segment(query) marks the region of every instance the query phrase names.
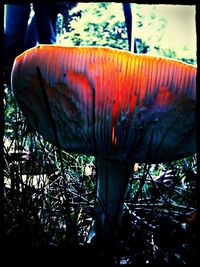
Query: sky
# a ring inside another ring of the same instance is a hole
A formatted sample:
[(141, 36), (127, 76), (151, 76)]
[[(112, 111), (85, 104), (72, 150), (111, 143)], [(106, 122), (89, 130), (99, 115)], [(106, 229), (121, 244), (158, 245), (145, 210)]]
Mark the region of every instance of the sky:
[[(156, 6), (155, 13), (156, 13), (160, 16), (167, 18), (167, 23), (165, 31), (162, 42), (166, 44), (166, 46), (179, 48), (184, 46), (189, 48), (192, 50), (196, 50), (196, 38), (195, 15), (195, 6), (185, 5), (160, 5), (162, 4)], [(148, 13), (151, 8), (151, 5), (141, 5), (144, 7), (140, 9), (142, 14), (143, 13)]]

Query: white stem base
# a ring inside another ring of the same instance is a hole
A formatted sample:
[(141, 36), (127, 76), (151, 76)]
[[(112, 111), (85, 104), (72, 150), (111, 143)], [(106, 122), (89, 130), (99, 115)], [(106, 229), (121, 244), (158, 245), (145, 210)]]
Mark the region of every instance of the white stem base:
[(128, 182), (130, 175), (133, 169), (133, 165), (125, 162), (119, 162), (98, 158), (98, 171), (97, 190), (96, 197), (95, 218), (89, 234), (89, 242), (95, 237), (101, 240), (107, 240), (114, 237), (117, 233), (120, 228), (121, 222), (123, 205), (125, 200), (127, 190)]

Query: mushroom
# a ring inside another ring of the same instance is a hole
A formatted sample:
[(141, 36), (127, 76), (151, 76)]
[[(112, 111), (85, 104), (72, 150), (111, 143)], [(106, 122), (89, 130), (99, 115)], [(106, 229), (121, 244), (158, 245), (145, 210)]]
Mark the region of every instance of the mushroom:
[(41, 45), (26, 51), (15, 59), (12, 71), (12, 87), (18, 103), (32, 127), (47, 140), (59, 146), (66, 151), (96, 156), (98, 169), (95, 216), (89, 236), (90, 241), (97, 237), (101, 240), (113, 238), (119, 230), (121, 222), (123, 205), (125, 200), (128, 181), (133, 169), (133, 163), (164, 163), (184, 158), (196, 153), (195, 126), (196, 78), (196, 67), (176, 60), (148, 55), (137, 55), (127, 51), (104, 47), (66, 47), (51, 45)]

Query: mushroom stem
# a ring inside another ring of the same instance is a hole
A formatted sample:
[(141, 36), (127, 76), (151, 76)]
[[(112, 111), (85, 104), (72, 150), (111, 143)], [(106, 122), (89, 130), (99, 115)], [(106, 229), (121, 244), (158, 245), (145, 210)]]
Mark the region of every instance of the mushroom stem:
[[(97, 189), (96, 196), (95, 219), (89, 233), (89, 242), (96, 240), (97, 242), (101, 241), (110, 240), (112, 241), (117, 234), (120, 228), (121, 224), (123, 204), (126, 196), (128, 183), (129, 178), (133, 169), (133, 165), (129, 163), (125, 162), (109, 160), (102, 158), (98, 158), (97, 165), (98, 163), (98, 170)], [(101, 237), (101, 240), (98, 238)]]

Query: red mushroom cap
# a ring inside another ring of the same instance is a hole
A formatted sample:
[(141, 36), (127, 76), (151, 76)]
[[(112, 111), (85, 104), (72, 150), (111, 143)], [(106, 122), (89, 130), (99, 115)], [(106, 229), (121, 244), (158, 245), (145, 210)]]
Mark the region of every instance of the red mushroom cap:
[(195, 130), (196, 80), (196, 67), (176, 60), (146, 55), (137, 55), (129, 52), (116, 49), (101, 47), (65, 47), (49, 45), (41, 45), (25, 52), (16, 58), (12, 72), (12, 88), (20, 106), (31, 125), (50, 142), (57, 143), (64, 149), (71, 152), (95, 155), (109, 159), (131, 162), (165, 162), (183, 158), (196, 153)]

